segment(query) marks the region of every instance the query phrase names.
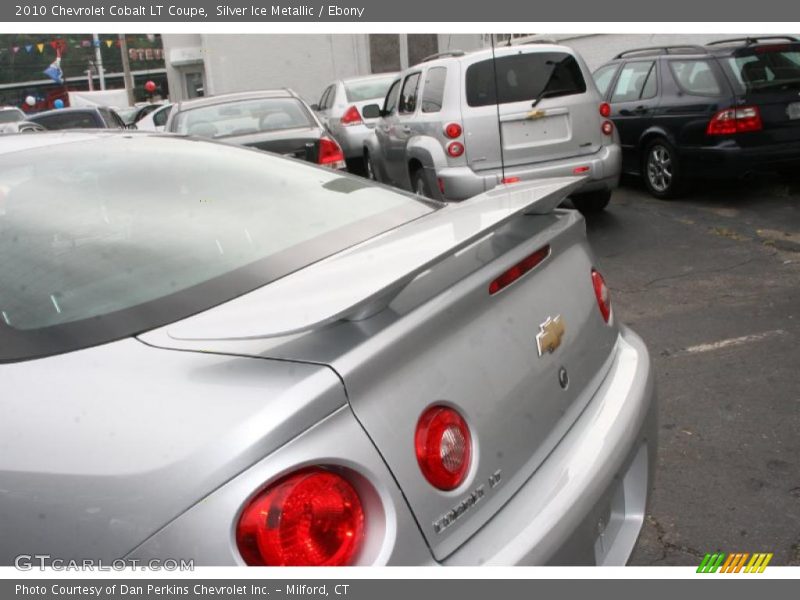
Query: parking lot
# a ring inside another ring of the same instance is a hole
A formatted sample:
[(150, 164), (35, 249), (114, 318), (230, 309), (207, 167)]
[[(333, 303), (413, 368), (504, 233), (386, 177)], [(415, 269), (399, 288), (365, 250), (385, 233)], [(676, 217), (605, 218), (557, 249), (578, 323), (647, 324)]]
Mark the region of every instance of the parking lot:
[(636, 181), (628, 181), (617, 191), (607, 212), (588, 218), (589, 237), (612, 292), (616, 315), (645, 338), (655, 364), (660, 402), (660, 446), (655, 487), (644, 530), (630, 563), (636, 565), (697, 565), (707, 551), (775, 552), (774, 565), (800, 565), (800, 390), (798, 381), (800, 325), (800, 181), (765, 179), (754, 181), (695, 185), (693, 193), (672, 202), (655, 201)]

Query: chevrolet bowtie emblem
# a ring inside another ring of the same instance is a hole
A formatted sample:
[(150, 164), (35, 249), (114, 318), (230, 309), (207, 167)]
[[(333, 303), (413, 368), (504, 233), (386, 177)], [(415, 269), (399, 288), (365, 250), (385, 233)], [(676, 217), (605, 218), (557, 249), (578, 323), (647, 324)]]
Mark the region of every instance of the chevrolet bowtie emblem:
[(545, 116), (545, 111), (541, 109), (536, 109), (538, 110), (533, 110), (527, 113), (527, 119), (536, 119), (541, 118)]
[(538, 353), (539, 357), (543, 356), (546, 352), (551, 353), (555, 351), (560, 345), (565, 332), (565, 324), (560, 314), (554, 318), (548, 317), (546, 321), (540, 325), (540, 331), (536, 337)]

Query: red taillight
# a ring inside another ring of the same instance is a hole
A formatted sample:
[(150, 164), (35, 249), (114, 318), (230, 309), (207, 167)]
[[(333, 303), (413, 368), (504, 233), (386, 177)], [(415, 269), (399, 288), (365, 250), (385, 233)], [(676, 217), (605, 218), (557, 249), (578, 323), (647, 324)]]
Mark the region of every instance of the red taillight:
[(489, 290), (490, 296), (508, 286), (534, 268), (544, 260), (550, 254), (550, 247), (548, 245), (541, 248), (518, 263), (506, 271), (490, 283)]
[(453, 490), (465, 480), (470, 465), (472, 441), (468, 426), (460, 414), (453, 409), (445, 406), (433, 406), (422, 414), (417, 424), (415, 435), (415, 449), (418, 462), (424, 476), (435, 487), (442, 490)]
[(269, 486), (250, 501), (244, 509), (237, 525), (236, 537), (239, 550), (246, 564), (257, 566), (341, 566), (350, 564), (362, 544), (364, 514), (360, 499), (351, 484), (340, 475), (318, 468), (308, 468), (289, 475)]
[(592, 282), (599, 309), (605, 322), (608, 323), (611, 315), (611, 301), (609, 291), (601, 274), (597, 271), (593, 269), (591, 273)]
[(462, 133), (462, 128), (460, 124), (456, 123), (450, 123), (445, 126), (444, 130), (445, 134), (448, 138), (453, 139), (460, 137)]
[(725, 135), (762, 130), (763, 126), (758, 107), (754, 106), (746, 106), (748, 107), (731, 108), (725, 109), (716, 113), (709, 122), (706, 131), (707, 135)]
[(613, 131), (613, 123), (607, 120), (602, 122), (601, 129), (602, 133), (609, 136), (612, 135)]
[(606, 118), (610, 117), (611, 113), (611, 109), (610, 104), (604, 102), (600, 104), (599, 108), (599, 112), (602, 117)]
[(341, 124), (345, 126), (349, 126), (353, 125), (362, 124), (363, 122), (362, 118), (357, 107), (351, 105), (343, 115), (340, 120)]
[(456, 158), (461, 156), (464, 152), (464, 146), (459, 142), (451, 142), (447, 147), (447, 151), (450, 156)]
[(513, 177), (506, 177), (501, 180), (502, 185), (503, 184), (511, 184), (520, 182), (520, 178), (515, 176), (511, 176)]
[(343, 152), (338, 143), (334, 140), (326, 137), (321, 137), (319, 143), (318, 164), (327, 166), (338, 169), (345, 168), (345, 160)]
[(578, 166), (580, 167), (575, 167), (573, 170), (573, 174), (576, 175), (583, 174), (588, 172), (592, 169), (588, 166)]

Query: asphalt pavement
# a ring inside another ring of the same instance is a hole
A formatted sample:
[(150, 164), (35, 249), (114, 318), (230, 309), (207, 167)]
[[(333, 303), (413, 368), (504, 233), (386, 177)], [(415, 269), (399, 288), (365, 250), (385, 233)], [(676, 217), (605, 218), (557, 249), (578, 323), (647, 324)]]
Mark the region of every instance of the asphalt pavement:
[(706, 552), (774, 552), (773, 565), (800, 565), (800, 182), (766, 177), (755, 181), (698, 184), (684, 199), (665, 202), (651, 198), (636, 180), (627, 181), (615, 194), (606, 213), (588, 218), (587, 227), (600, 269), (611, 289), (615, 315), (645, 338), (655, 364), (660, 407), (658, 470), (645, 526), (630, 565), (698, 565)]

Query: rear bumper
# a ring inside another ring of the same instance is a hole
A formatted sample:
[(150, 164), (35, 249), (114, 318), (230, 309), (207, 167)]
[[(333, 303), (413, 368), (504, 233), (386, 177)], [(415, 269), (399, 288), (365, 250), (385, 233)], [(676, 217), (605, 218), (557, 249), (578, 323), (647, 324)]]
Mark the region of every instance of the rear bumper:
[(503, 177), (517, 177), (523, 181), (554, 177), (573, 176), (577, 167), (588, 167), (588, 171), (580, 173), (588, 177), (581, 191), (612, 190), (618, 186), (621, 169), (621, 151), (619, 145), (611, 144), (590, 155), (527, 165), (506, 168), (504, 174), (499, 169), (477, 173), (468, 167), (448, 167), (432, 170), (429, 174), (434, 180), (429, 182), (430, 188), (436, 190), (438, 186), (437, 178), (441, 180), (444, 191), (444, 199), (457, 201), (466, 199), (491, 189), (500, 184)]
[(648, 494), (652, 483), (657, 444), (656, 408), (653, 373), (647, 349), (641, 339), (629, 330), (623, 328), (609, 373), (587, 408), (545, 462), (499, 513), (465, 544), (443, 562), (447, 565), (492, 564), (496, 565), (575, 564), (621, 565), (626, 563), (633, 549), (643, 523)]
[(680, 152), (681, 166), (686, 175), (692, 177), (717, 178), (736, 178), (752, 173), (773, 171), (780, 169), (800, 167), (800, 141), (757, 147), (742, 147), (731, 140), (731, 143), (713, 147), (697, 147), (683, 148)]

